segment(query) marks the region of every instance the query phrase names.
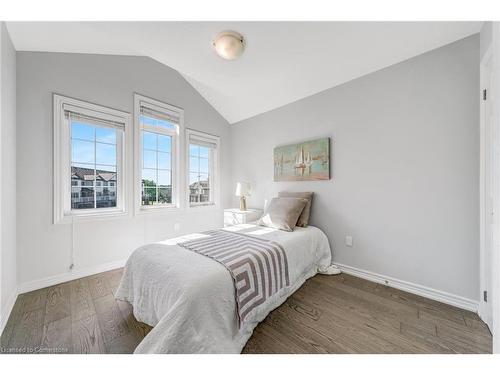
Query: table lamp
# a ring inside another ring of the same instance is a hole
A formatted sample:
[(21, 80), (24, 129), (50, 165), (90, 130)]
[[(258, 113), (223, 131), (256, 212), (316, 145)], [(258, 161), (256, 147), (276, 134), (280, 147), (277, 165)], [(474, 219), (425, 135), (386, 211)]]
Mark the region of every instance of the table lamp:
[(246, 201), (246, 197), (251, 195), (251, 187), (250, 183), (246, 182), (238, 182), (236, 188), (235, 196), (240, 197), (240, 209), (241, 211), (245, 211), (247, 210)]

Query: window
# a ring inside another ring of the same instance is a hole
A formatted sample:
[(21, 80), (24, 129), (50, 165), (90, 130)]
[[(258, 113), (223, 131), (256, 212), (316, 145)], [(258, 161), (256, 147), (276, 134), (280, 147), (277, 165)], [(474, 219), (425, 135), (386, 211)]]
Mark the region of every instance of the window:
[[(125, 157), (125, 131), (130, 120), (128, 114), (108, 108), (61, 96), (54, 94), (54, 190), (54, 218), (56, 222), (70, 216), (92, 216), (106, 214), (125, 213), (124, 163)], [(104, 183), (113, 183), (114, 187), (104, 187)]]
[(215, 136), (189, 129), (185, 130), (187, 135), (188, 149), (187, 151), (188, 155), (188, 195), (189, 206), (200, 206), (215, 205), (218, 200), (216, 196), (218, 186), (217, 179), (219, 138)]
[(177, 185), (179, 170), (178, 166), (179, 134), (183, 116), (183, 111), (179, 108), (136, 94), (135, 99), (136, 125), (136, 185), (136, 199), (138, 203), (136, 207), (140, 210), (147, 210), (151, 208), (175, 208), (180, 206), (178, 197), (179, 189)]
[(111, 196), (110, 191), (102, 188), (102, 181), (116, 181), (117, 174), (119, 146), (122, 142), (123, 134), (123, 129), (113, 124), (109, 124), (101, 120), (88, 117), (70, 110), (66, 110), (65, 115), (68, 119), (70, 129), (71, 147), (71, 174), (72, 192), (71, 211), (86, 209), (117, 208), (117, 196)]

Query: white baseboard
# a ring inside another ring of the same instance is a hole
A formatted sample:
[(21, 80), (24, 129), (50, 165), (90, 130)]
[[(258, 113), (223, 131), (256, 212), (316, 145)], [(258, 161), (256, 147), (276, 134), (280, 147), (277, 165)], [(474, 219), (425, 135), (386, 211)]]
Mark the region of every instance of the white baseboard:
[(6, 307), (1, 311), (0, 312), (0, 336), (1, 336), (4, 330), (11, 313), (15, 303), (18, 295), (18, 291), (14, 290), (11, 294), (8, 300)]
[(493, 318), (492, 314), (493, 312), (489, 310), (490, 305), (489, 307), (483, 300), (480, 300), (478, 304), (478, 314), (481, 319), (484, 323), (485, 322), (491, 332), (493, 332)]
[(386, 285), (424, 297), (441, 302), (470, 311), (478, 312), (479, 301), (473, 300), (456, 295), (417, 284), (397, 279), (346, 265), (334, 263), (336, 265), (344, 272), (367, 280)]
[(69, 272), (37, 280), (24, 283), (18, 286), (19, 295), (20, 294), (43, 288), (55, 285), (91, 275), (123, 267), (125, 264), (126, 260), (117, 261), (108, 263), (79, 269), (74, 269)]

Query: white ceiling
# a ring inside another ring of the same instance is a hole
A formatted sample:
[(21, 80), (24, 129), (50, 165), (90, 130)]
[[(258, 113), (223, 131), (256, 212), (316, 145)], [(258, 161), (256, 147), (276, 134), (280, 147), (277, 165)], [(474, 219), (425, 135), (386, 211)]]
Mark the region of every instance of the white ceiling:
[[(473, 34), (479, 32), (482, 22), (8, 22), (7, 26), (15, 47), (18, 51), (41, 51), (132, 55), (148, 56), (179, 71), (229, 123), (234, 123), (281, 106), (407, 59)], [(247, 42), (246, 51), (240, 59), (233, 61), (225, 61), (218, 57), (212, 49), (211, 41), (218, 32), (230, 29), (243, 34)]]

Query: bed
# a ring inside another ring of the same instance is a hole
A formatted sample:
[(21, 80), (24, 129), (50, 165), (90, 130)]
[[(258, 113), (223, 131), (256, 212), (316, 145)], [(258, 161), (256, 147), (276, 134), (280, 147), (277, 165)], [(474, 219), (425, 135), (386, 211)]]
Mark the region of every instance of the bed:
[(331, 262), (331, 253), (327, 236), (319, 229), (310, 225), (305, 228), (297, 227), (291, 232), (250, 224), (242, 224), (225, 228), (219, 232), (237, 234), (278, 244), (285, 253), (288, 264), (288, 283), (268, 298), (265, 302), (254, 308), (245, 320), (241, 320), (236, 312), (238, 306), (235, 297), (235, 283), (228, 269), (218, 262), (211, 258), (183, 247), (184, 244), (199, 238), (199, 234), (193, 234), (146, 245), (134, 251), (126, 263), (123, 277), (116, 293), (116, 298), (130, 302), (136, 319), (154, 327), (136, 349), (134, 353), (240, 353), (257, 325), (261, 321), (274, 309), (280, 305), (309, 278), (320, 272), (327, 270)]

